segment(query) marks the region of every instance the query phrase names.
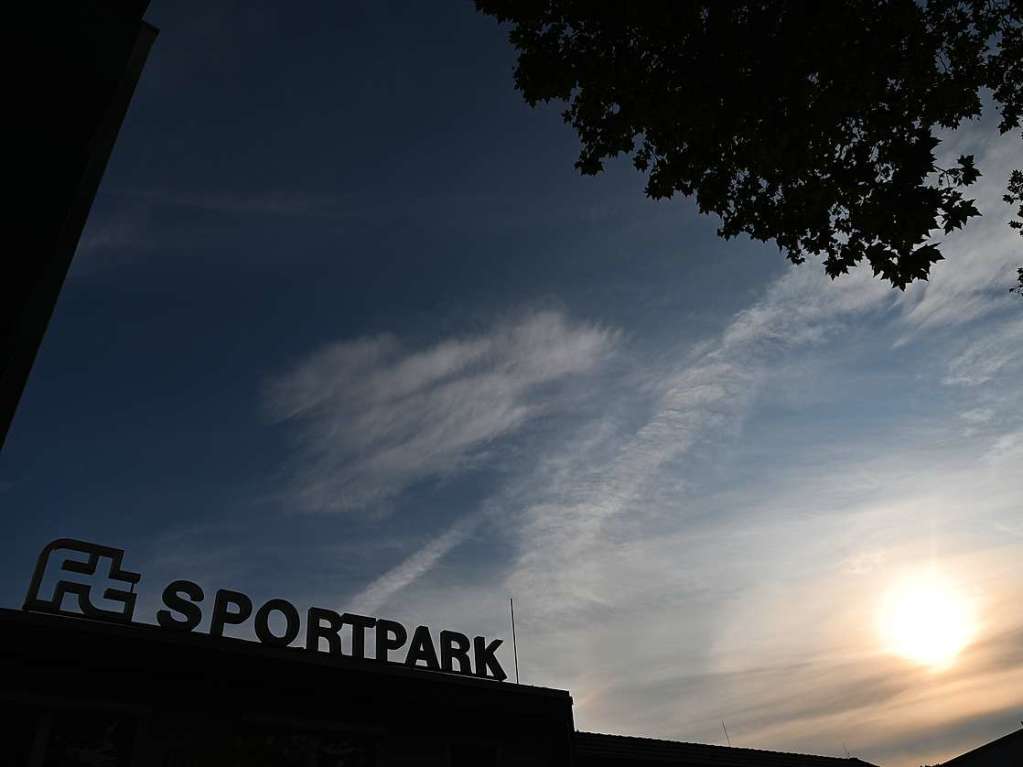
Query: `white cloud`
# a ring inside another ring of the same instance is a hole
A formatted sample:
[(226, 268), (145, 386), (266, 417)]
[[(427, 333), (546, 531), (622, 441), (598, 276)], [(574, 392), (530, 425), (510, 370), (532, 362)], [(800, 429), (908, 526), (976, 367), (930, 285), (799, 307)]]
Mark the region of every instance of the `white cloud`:
[(414, 582), (431, 569), (454, 548), (465, 541), (475, 531), (482, 519), (482, 515), (470, 515), (463, 517), (443, 533), (435, 537), (395, 567), (378, 577), (350, 601), (351, 607), (367, 614), (373, 614), (394, 595)]
[(948, 362), (948, 371), (943, 383), (950, 385), (975, 386), (987, 383), (999, 375), (1015, 372), (1023, 362), (1023, 317), (1013, 317), (1004, 322), (985, 326), (980, 334), (953, 358)]
[(618, 515), (645, 516), (644, 502), (663, 481), (658, 472), (689, 453), (697, 445), (735, 436), (770, 361), (779, 353), (825, 338), (845, 317), (868, 306), (880, 306), (889, 300), (890, 290), (861, 272), (836, 285), (827, 284), (819, 274), (795, 267), (768, 290), (764, 299), (735, 317), (716, 343), (704, 344), (676, 370), (660, 371), (655, 390), (659, 393), (652, 417), (630, 436), (607, 435), (621, 445), (594, 471), (595, 454), (605, 450), (600, 444), (583, 451), (574, 448), (566, 452), (574, 457), (573, 467), (561, 470), (562, 481), (553, 483), (550, 477), (536, 478), (534, 486), (541, 489), (525, 515), (520, 532), (524, 554), (509, 582), (512, 591), (534, 594), (535, 605), (548, 615), (565, 614), (588, 604), (600, 605), (603, 561), (593, 550), (604, 546), (610, 533), (608, 526)]
[(138, 259), (139, 255), (152, 247), (152, 242), (147, 232), (150, 225), (151, 213), (148, 207), (135, 200), (113, 204), (107, 199), (102, 199), (95, 216), (90, 216), (78, 244), (71, 269), (71, 277), (78, 277), (104, 269), (129, 263)]
[(1016, 268), (1023, 263), (1023, 243), (1018, 235), (1007, 226), (1013, 210), (1000, 199), (1005, 192), (1009, 169), (1019, 166), (1021, 138), (1017, 132), (994, 137), (995, 127), (990, 123), (971, 130), (960, 131), (950, 140), (944, 152), (949, 162), (960, 153), (976, 154), (978, 167), (984, 175), (968, 192), (983, 215), (968, 222), (964, 229), (943, 237), (941, 247), (946, 259), (933, 266), (929, 282), (916, 282), (906, 291), (905, 318), (910, 327), (915, 330), (957, 325), (1000, 310), (1018, 309), (1018, 300), (1008, 293), (1015, 280)]
[[(379, 605), (416, 581), (466, 537), (485, 515), (514, 520), (514, 535), (520, 539), (522, 554), (506, 584), (511, 592), (530, 594), (535, 615), (568, 615), (607, 602), (600, 593), (607, 584), (601, 573), (608, 553), (609, 524), (625, 511), (630, 519), (648, 517), (654, 510), (643, 507), (644, 500), (666, 489), (663, 470), (702, 443), (721, 441), (737, 435), (767, 365), (781, 352), (821, 341), (837, 329), (843, 320), (866, 308), (883, 306), (893, 301), (890, 288), (861, 271), (834, 285), (819, 273), (794, 267), (784, 277), (770, 286), (763, 300), (737, 315), (717, 340), (701, 343), (672, 368), (648, 368), (629, 388), (625, 410), (635, 412), (652, 398), (650, 414), (642, 424), (624, 417), (625, 427), (610, 418), (593, 422), (549, 451), (532, 470), (495, 496), (486, 510), (467, 521), (463, 518), (370, 586), (359, 598)], [(299, 411), (314, 399), (307, 394), (285, 398)], [(294, 375), (290, 381), (302, 390), (323, 391)], [(621, 404), (608, 404), (608, 413)]]
[(398, 494), (411, 483), (464, 468), (488, 444), (521, 428), (527, 421), (558, 407), (558, 399), (548, 391), (538, 397), (539, 388), (591, 370), (610, 355), (616, 344), (617, 333), (599, 326), (571, 323), (560, 312), (542, 311), (498, 326), (486, 334), (443, 341), (424, 349), (410, 350), (392, 335), (331, 344), (267, 387), (270, 409), (277, 418), (295, 423), (301, 436), (303, 468), (298, 471), (293, 490), (297, 503), (306, 510), (343, 511), (357, 509)]

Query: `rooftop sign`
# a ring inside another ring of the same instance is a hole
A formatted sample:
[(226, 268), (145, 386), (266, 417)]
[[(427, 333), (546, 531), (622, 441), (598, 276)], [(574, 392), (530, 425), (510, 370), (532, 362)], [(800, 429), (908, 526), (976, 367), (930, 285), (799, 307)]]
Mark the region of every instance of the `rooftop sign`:
[[(322, 641), (331, 655), (400, 663), (409, 667), (469, 675), (501, 681), (507, 677), (495, 655), (503, 640), (477, 636), (472, 640), (456, 631), (441, 631), (436, 642), (428, 626), (417, 626), (410, 636), (403, 624), (394, 621), (316, 607), (307, 609), (304, 624), (296, 607), (284, 599), (271, 599), (255, 610), (251, 598), (240, 592), (220, 588), (213, 596), (208, 632), (212, 636), (222, 636), (226, 626), (246, 624), (249, 620), (260, 643), (276, 647), (294, 646), (301, 642), (308, 651), (320, 651)], [(137, 597), (134, 589), (142, 574), (122, 569), (123, 550), (65, 538), (52, 541), (40, 553), (24, 605), (24, 610), (128, 624), (132, 623)], [(203, 620), (204, 607), (211, 603), (202, 587), (190, 580), (174, 580), (162, 590), (163, 608), (156, 613), (157, 624), (167, 631), (194, 632)], [(343, 637), (347, 639), (348, 652), (343, 651)]]

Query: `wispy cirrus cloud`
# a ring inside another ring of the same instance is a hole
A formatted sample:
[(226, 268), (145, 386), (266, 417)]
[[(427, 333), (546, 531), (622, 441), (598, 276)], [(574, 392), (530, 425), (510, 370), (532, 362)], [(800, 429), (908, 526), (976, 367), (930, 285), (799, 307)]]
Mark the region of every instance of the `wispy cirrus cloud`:
[[(624, 512), (640, 518), (642, 499), (658, 490), (658, 472), (703, 442), (734, 436), (771, 356), (822, 339), (852, 313), (890, 301), (890, 291), (864, 273), (852, 276), (837, 297), (822, 293), (823, 279), (811, 271), (795, 269), (769, 289), (764, 299), (734, 318), (717, 340), (699, 345), (680, 361), (626, 374), (631, 380), (617, 390), (629, 392), (624, 402), (605, 401), (605, 415), (549, 446), (543, 458), (492, 498), (487, 509), (458, 520), (364, 590), (355, 601), (379, 605), (426, 574), (487, 517), (510, 520), (520, 541), (521, 556), (507, 585), (511, 591), (534, 594), (534, 609), (563, 616), (604, 600), (594, 596), (604, 581), (599, 571), (607, 523)], [(618, 334), (602, 329), (596, 337), (592, 328), (583, 338), (536, 353), (556, 355), (558, 346), (579, 349), (555, 366), (545, 362), (537, 368), (558, 374), (589, 368), (593, 350), (607, 348)], [(292, 394), (279, 397), (279, 407), (290, 401), (294, 412), (316, 407), (325, 387), (295, 373), (287, 380)], [(482, 350), (463, 341), (438, 345), (428, 357), (473, 356)], [(505, 349), (517, 358), (523, 349), (541, 338), (532, 331)], [(445, 370), (448, 365), (415, 361), (414, 368)], [(400, 374), (395, 377), (408, 387), (421, 376)], [(420, 412), (427, 412), (427, 400), (408, 403)], [(564, 320), (550, 315), (541, 324), (564, 325)], [(347, 387), (347, 374), (328, 376)], [(359, 354), (376, 354), (375, 347), (360, 349)], [(385, 397), (379, 406), (387, 408), (392, 398)], [(508, 344), (505, 330), (497, 343)], [(637, 422), (636, 411), (649, 413)], [(606, 415), (618, 411), (620, 420)], [(313, 378), (319, 381), (321, 364)]]
[(373, 614), (393, 596), (410, 585), (427, 573), (456, 547), (461, 544), (476, 531), (487, 515), (479, 513), (462, 516), (455, 524), (439, 535), (434, 537), (395, 567), (380, 575), (349, 601), (353, 607), (369, 614)]
[(593, 370), (614, 351), (618, 334), (600, 326), (571, 322), (558, 311), (539, 311), (499, 325), (486, 333), (443, 341), (426, 348), (410, 349), (390, 334), (336, 343), (321, 350), (267, 386), (269, 408), (277, 419), (293, 423), (300, 434), (302, 466), (291, 488), (301, 507), (312, 511), (351, 511), (392, 497), (416, 481), (449, 474), (470, 464), (489, 444), (522, 428), (528, 421), (559, 407), (557, 392), (548, 388), (567, 378)]
[(1001, 374), (1018, 372), (1018, 368), (1023, 364), (1023, 318), (1012, 317), (992, 327), (986, 327), (984, 332), (972, 340), (948, 362), (947, 374), (943, 380), (946, 385), (978, 386), (989, 382)]
[(929, 281), (915, 283), (908, 289), (904, 309), (908, 335), (961, 324), (992, 313), (1017, 309), (1017, 301), (1008, 293), (1014, 282), (1016, 268), (1023, 262), (1023, 241), (1008, 225), (1014, 210), (1003, 201), (1009, 169), (1019, 166), (1022, 137), (1018, 132), (995, 136), (995, 116), (989, 115), (978, 129), (958, 131), (942, 148), (943, 162), (962, 154), (974, 154), (984, 176), (969, 190), (983, 216), (970, 221), (964, 229), (941, 238), (947, 259), (934, 265)]
[(573, 465), (560, 467), (558, 481), (542, 477), (529, 484), (541, 489), (522, 518), (523, 556), (510, 581), (513, 590), (535, 594), (542, 613), (564, 615), (588, 604), (599, 605), (607, 600), (599, 595), (599, 584), (611, 585), (593, 566), (602, 560), (593, 553), (611, 537), (616, 518), (626, 513), (634, 523), (659, 506), (647, 503), (666, 479), (660, 474), (699, 447), (734, 438), (772, 361), (782, 354), (820, 341), (840, 327), (842, 320), (870, 306), (877, 307), (891, 300), (887, 288), (863, 274), (854, 275), (833, 295), (826, 294), (822, 278), (809, 270), (793, 269), (769, 289), (763, 299), (731, 320), (718, 339), (701, 345), (675, 367), (653, 371), (654, 379), (647, 388), (656, 393), (650, 418), (630, 434), (605, 434), (616, 448), (598, 442), (585, 451), (571, 450)]

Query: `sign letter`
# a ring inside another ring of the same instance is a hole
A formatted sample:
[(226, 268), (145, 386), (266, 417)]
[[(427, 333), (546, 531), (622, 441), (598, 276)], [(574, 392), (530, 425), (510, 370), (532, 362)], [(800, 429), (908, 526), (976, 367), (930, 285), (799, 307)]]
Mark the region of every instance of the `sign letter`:
[[(191, 631), (199, 625), (202, 617), (201, 610), (197, 603), (204, 599), (204, 592), (198, 584), (187, 580), (176, 580), (169, 584), (163, 591), (163, 601), (168, 609), (158, 611), (157, 616), (158, 623), (162, 628), (183, 631)], [(184, 616), (182, 619), (175, 618), (172, 610)]]
[(490, 677), (502, 682), (507, 676), (497, 660), (495, 654), (496, 649), (503, 643), (501, 639), (496, 639), (487, 644), (485, 638), (477, 635), (474, 640), (475, 662), (475, 675), (482, 677)]
[(454, 661), (458, 663), (457, 673), (472, 674), (472, 669), (469, 654), (472, 645), (468, 637), (458, 632), (444, 630), (440, 633), (441, 656), (441, 669), (448, 672), (455, 672)]
[[(314, 607), (310, 607), (307, 613), (306, 642), (306, 649), (312, 651), (318, 651), (320, 638), (326, 639), (328, 643), (328, 651), (330, 655), (342, 655), (342, 644), (340, 634), (343, 624), (343, 619), (341, 615), (332, 610)], [(323, 626), (320, 621), (326, 621), (329, 625)]]
[[(252, 607), (251, 599), (240, 592), (222, 589), (217, 591), (209, 632), (211, 636), (222, 636), (225, 624), (241, 624), (251, 615)], [(230, 611), (228, 606), (235, 606), (236, 610)]]
[[(257, 612), (255, 619), (255, 631), (260, 642), (272, 646), (283, 647), (289, 645), (298, 635), (300, 628), (300, 620), (296, 608), (290, 603), (282, 599), (270, 599)], [(269, 615), (275, 611), (280, 612), (285, 618), (286, 624), (284, 634), (277, 637), (271, 630), (269, 624)]]
[(342, 614), (342, 622), (352, 625), (352, 657), (357, 658), (365, 658), (365, 630), (369, 628), (373, 628), (377, 622), (375, 618), (349, 613)]
[(439, 664), (430, 632), (428, 627), (420, 625), (415, 630), (405, 662), (406, 665), (414, 667), (421, 661), (425, 663), (426, 668), (433, 670), (439, 670)]
[(388, 650), (396, 650), (402, 647), (407, 639), (407, 633), (402, 624), (390, 620), (380, 619), (376, 621), (376, 661), (388, 661)]

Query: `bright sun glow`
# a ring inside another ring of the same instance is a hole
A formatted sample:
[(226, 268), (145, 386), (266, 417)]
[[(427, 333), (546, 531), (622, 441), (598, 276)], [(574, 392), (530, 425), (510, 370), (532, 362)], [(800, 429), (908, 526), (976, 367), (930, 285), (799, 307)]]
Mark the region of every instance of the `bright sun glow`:
[(952, 663), (960, 652), (972, 639), (976, 630), (975, 618), (969, 600), (947, 579), (933, 569), (927, 569), (905, 578), (893, 586), (884, 596), (879, 617), (879, 627), (883, 640), (890, 651), (913, 662), (933, 668), (942, 668)]

